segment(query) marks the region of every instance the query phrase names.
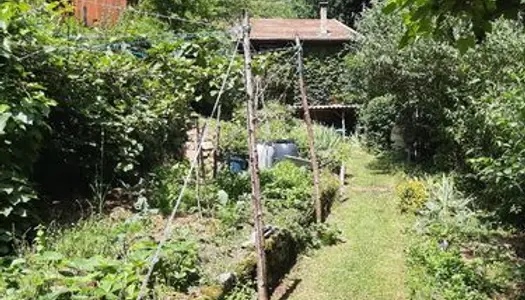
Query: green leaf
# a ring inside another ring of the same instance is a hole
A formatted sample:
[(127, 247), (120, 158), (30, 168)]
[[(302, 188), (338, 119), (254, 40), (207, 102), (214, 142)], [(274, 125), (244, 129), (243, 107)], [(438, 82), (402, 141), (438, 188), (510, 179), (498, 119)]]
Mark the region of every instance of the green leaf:
[(61, 253), (60, 253), (52, 251), (48, 251), (44, 252), (40, 255), (38, 257), (39, 260), (46, 261), (59, 261), (65, 258), (64, 257)]
[(5, 187), (7, 188), (3, 188), (0, 190), (4, 192), (8, 195), (10, 195), (14, 190), (14, 188), (10, 187)]
[(469, 36), (467, 37), (463, 37), (457, 40), (456, 45), (456, 46), (460, 52), (462, 54), (466, 53), (469, 49), (474, 47), (475, 45), (475, 40), (473, 36)]
[(390, 14), (395, 11), (398, 7), (397, 3), (393, 2), (395, 1), (390, 1), (382, 10), (383, 13), (386, 14)]
[(122, 170), (125, 172), (129, 172), (129, 171), (133, 170), (134, 166), (133, 164), (126, 164), (128, 165), (124, 166)]
[(1, 113), (0, 116), (0, 135), (6, 134), (4, 130), (7, 124), (7, 122), (11, 116), (11, 113)]
[(0, 214), (6, 216), (4, 217), (8, 217), (11, 213), (13, 211), (13, 207), (9, 206), (10, 207), (7, 207), (4, 209), (0, 211)]
[(10, 109), (10, 106), (6, 104), (0, 104), (0, 113), (4, 113)]

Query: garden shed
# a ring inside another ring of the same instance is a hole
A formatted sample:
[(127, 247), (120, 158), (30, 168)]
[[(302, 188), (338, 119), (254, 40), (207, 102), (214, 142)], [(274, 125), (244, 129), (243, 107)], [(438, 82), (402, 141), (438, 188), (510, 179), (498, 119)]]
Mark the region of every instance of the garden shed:
[[(329, 105), (313, 105), (309, 107), (311, 118), (317, 122), (326, 126), (333, 127), (346, 136), (355, 131), (359, 106), (354, 104), (331, 104)], [(303, 110), (301, 106), (294, 106), (295, 111), (297, 116), (303, 118)]]

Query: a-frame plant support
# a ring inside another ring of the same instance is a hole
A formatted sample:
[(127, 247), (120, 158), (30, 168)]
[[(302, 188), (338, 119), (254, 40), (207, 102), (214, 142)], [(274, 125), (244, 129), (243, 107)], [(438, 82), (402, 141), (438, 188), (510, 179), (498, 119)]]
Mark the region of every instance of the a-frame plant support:
[(321, 202), (319, 183), (319, 167), (317, 157), (315, 150), (314, 134), (307, 96), (303, 73), (304, 66), (303, 65), (303, 49), (299, 37), (296, 35), (296, 45), (298, 53), (297, 57), (298, 79), (299, 86), (301, 97), (304, 120), (305, 121), (309, 145), (309, 151), (313, 173), (313, 182), (314, 188), (313, 195), (315, 206), (317, 224), (323, 222), (323, 206)]
[(255, 244), (257, 260), (257, 280), (258, 300), (268, 300), (268, 293), (267, 276), (263, 229), (263, 213), (261, 199), (258, 160), (255, 131), (256, 127), (254, 112), (254, 101), (255, 95), (254, 91), (251, 64), (250, 23), (248, 11), (245, 11), (244, 14), (242, 27), (243, 31), (243, 40), (244, 62), (245, 83), (247, 95), (247, 120), (250, 169), (252, 193), (251, 197), (252, 201), (255, 235)]

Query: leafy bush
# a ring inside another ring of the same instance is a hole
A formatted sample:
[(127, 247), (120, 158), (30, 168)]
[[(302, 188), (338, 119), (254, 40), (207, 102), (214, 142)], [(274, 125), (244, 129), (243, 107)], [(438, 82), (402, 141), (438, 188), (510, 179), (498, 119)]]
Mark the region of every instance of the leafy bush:
[(392, 97), (387, 95), (374, 98), (369, 101), (360, 112), (360, 121), (361, 125), (365, 130), (364, 134), (368, 143), (381, 149), (391, 149), (392, 141), (391, 137), (395, 124), (396, 113), (394, 103)]
[[(148, 201), (148, 205), (153, 208), (158, 209), (162, 213), (166, 215), (170, 214), (181, 191), (185, 179), (189, 170), (189, 167), (187, 163), (174, 163), (173, 165), (164, 167), (159, 167), (153, 175), (150, 185), (151, 190)], [(184, 193), (181, 205), (181, 211), (187, 211), (191, 207), (196, 207), (196, 196), (191, 185)]]
[[(330, 170), (337, 170), (350, 154), (351, 150), (350, 143), (347, 142), (344, 137), (332, 128), (319, 125), (314, 125), (314, 143), (317, 156), (320, 165)], [(301, 150), (302, 155), (305, 157), (309, 157), (309, 150), (307, 133), (305, 125), (300, 125), (295, 127), (293, 133), (292, 133), (296, 140)]]
[(477, 269), (481, 266), (467, 264), (462, 258), (458, 249), (452, 249), (444, 250), (439, 247), (439, 241), (430, 239), (410, 248), (408, 265), (411, 270), (411, 275), (410, 280), (412, 297), (415, 299), (427, 299), (431, 298), (448, 299), (491, 299), (489, 291), (491, 286), (489, 282), (486, 282)]
[[(382, 10), (385, 5), (378, 1), (375, 6), (365, 11), (358, 25), (358, 31), (365, 37), (358, 41), (357, 52), (348, 56), (347, 61), (352, 80), (350, 82), (353, 93), (366, 101), (360, 118), (369, 139), (384, 149), (392, 150), (392, 142), (389, 137), (395, 127), (401, 143), (398, 149), (408, 153), (412, 161), (433, 171), (454, 171), (464, 175), (460, 186), (467, 192), (475, 195), (479, 205), (499, 213), (503, 220), (518, 223), (523, 216), (523, 169), (520, 157), (523, 149), (520, 126), (523, 121), (522, 92), (525, 41), (524, 26), (521, 22), (498, 20), (490, 23), (492, 30), (481, 42), (469, 49), (460, 49), (441, 39), (434, 39), (424, 36), (403, 47), (399, 47), (407, 31), (403, 18), (404, 10), (385, 15)], [(471, 29), (451, 17), (446, 23), (455, 27), (453, 36), (460, 36)]]
[(237, 199), (244, 195), (251, 193), (251, 184), (250, 177), (248, 173), (238, 173), (240, 174), (233, 173), (229, 170), (225, 169), (220, 171), (216, 179), (216, 183), (218, 188), (222, 190), (227, 194), (229, 199)]
[[(6, 299), (31, 299), (43, 297), (51, 299), (72, 298), (120, 298), (129, 299), (136, 298), (149, 261), (156, 249), (157, 243), (153, 241), (147, 232), (151, 229), (147, 223), (148, 215), (142, 219), (135, 217), (126, 221), (92, 220), (81, 224), (62, 233), (55, 233), (49, 239), (46, 233), (41, 229), (35, 242), (35, 246), (25, 252), (23, 256), (12, 261), (4, 260), (1, 268), (0, 293)], [(153, 273), (151, 283), (155, 288), (154, 294), (161, 286), (169, 292), (184, 291), (197, 282), (200, 276), (197, 247), (194, 242), (183, 240), (171, 240), (166, 245)]]
[[(39, 39), (37, 31), (31, 27), (26, 28), (26, 21), (24, 16), (34, 16), (30, 6), (23, 2), (2, 2), (0, 6), (0, 67), (2, 71), (2, 77), (0, 81), (0, 255), (9, 252), (8, 244), (13, 238), (12, 233), (16, 234), (24, 231), (27, 225), (31, 201), (37, 198), (34, 186), (30, 179), (33, 166), (45, 141), (45, 134), (50, 130), (46, 119), (56, 102), (45, 94), (45, 89), (39, 82), (34, 80), (35, 75), (28, 66), (34, 62), (33, 57), (23, 60), (19, 59), (35, 52), (41, 51), (37, 58), (48, 58), (43, 47), (38, 45)], [(46, 5), (44, 9), (47, 15), (49, 9)]]
[(523, 105), (523, 87), (521, 83), (525, 74), (512, 72), (509, 76), (514, 77), (514, 81), (500, 87), (489, 90), (486, 95), (475, 102), (476, 106), (473, 110), (472, 121), (473, 132), (467, 136), (472, 138), (468, 143), (469, 153), (467, 162), (473, 169), (475, 178), (479, 181), (472, 186), (472, 191), (480, 190), (475, 194), (484, 200), (481, 204), (486, 208), (499, 212), (510, 220), (519, 223), (525, 207), (523, 199), (523, 188), (525, 188), (524, 165), (521, 154), (525, 149), (525, 144), (522, 137), (524, 132), (521, 125), (524, 121), (525, 109)]
[(262, 194), (265, 199), (265, 206), (270, 210), (277, 211), (288, 208), (293, 208), (307, 212), (313, 207), (311, 199), (312, 187), (312, 178), (311, 174), (307, 169), (299, 167), (291, 162), (285, 161), (279, 163), (272, 168), (261, 171), (261, 178)]
[[(0, 165), (0, 226), (1, 254), (7, 250), (3, 242), (10, 239), (9, 233), (14, 228), (19, 234), (28, 228), (21, 219), (30, 215), (31, 208), (38, 213), (33, 219), (51, 219), (48, 214), (51, 201), (60, 201), (63, 209), (77, 209), (71, 199), (91, 198), (94, 194), (102, 202), (110, 188), (119, 185), (133, 185), (145, 178), (152, 169), (174, 157), (178, 158), (185, 140), (188, 116), (192, 106), (206, 114), (223, 80), (223, 73), (229, 62), (229, 53), (225, 54), (232, 46), (220, 37), (185, 39), (166, 31), (168, 25), (155, 18), (125, 14), (119, 24), (112, 28), (85, 28), (63, 17), (70, 14), (71, 7), (61, 2), (37, 1), (4, 1), (0, 8), (0, 63), (4, 76), (0, 85)], [(223, 108), (225, 114), (235, 106), (241, 78), (235, 75), (235, 65), (226, 87)], [(50, 201), (27, 203), (38, 198)]]
[(465, 235), (471, 234), (480, 228), (480, 224), (478, 219), (479, 214), (472, 209), (472, 198), (467, 198), (458, 190), (452, 177), (443, 175), (441, 179), (437, 180), (428, 187), (428, 200), (424, 208), (419, 213), (424, 217), (420, 219), (419, 227), (423, 231), (429, 230), (434, 235), (446, 240), (451, 240), (463, 237)]
[(397, 195), (399, 199), (399, 206), (402, 212), (416, 212), (423, 208), (428, 198), (427, 188), (426, 187), (425, 182), (417, 179), (410, 179), (397, 185), (396, 189)]
[(471, 205), (471, 199), (467, 199), (455, 189), (453, 178), (444, 176), (440, 179), (434, 181), (428, 188), (429, 201), (418, 216), (415, 227), (415, 235), (408, 253), (409, 278), (408, 282), (413, 299), (492, 299), (496, 296), (511, 292), (516, 281), (520, 280), (521, 264), (516, 264), (515, 253), (494, 237), (506, 234), (481, 223), (482, 215), (472, 210)]

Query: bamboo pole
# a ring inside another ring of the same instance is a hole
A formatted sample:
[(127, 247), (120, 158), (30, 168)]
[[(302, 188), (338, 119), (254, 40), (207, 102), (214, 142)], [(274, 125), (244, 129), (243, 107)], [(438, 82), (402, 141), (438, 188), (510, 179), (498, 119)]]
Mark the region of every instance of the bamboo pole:
[(258, 160), (255, 131), (254, 102), (255, 95), (253, 85), (253, 79), (251, 65), (250, 30), (250, 25), (249, 14), (245, 10), (243, 21), (243, 40), (244, 60), (245, 82), (247, 97), (247, 120), (250, 167), (252, 194), (252, 200), (255, 234), (255, 242), (257, 261), (257, 280), (258, 300), (268, 300), (267, 272), (266, 269), (266, 258), (264, 246), (263, 223), (263, 215), (260, 191), (260, 186)]
[(315, 150), (314, 133), (309, 108), (303, 72), (303, 49), (298, 36), (296, 36), (296, 45), (298, 49), (298, 58), (297, 62), (298, 68), (298, 78), (302, 104), (304, 120), (306, 124), (309, 145), (309, 149), (312, 169), (313, 170), (314, 198), (316, 217), (317, 222), (319, 223), (323, 222), (323, 209), (320, 197), (319, 180), (319, 169), (317, 157)]

